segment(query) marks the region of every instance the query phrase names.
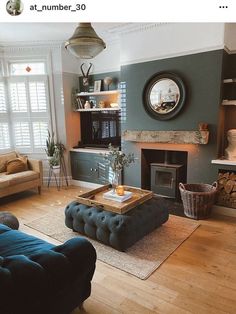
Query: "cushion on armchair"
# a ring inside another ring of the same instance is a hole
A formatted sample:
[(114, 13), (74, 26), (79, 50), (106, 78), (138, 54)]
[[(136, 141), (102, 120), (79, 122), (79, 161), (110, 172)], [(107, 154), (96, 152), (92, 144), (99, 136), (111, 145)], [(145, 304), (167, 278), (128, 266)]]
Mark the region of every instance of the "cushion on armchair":
[(27, 314), (32, 313), (37, 314), (41, 313), (48, 314), (68, 314), (88, 297), (91, 291), (91, 281), (95, 269), (96, 255), (95, 250), (90, 242), (83, 238), (79, 237), (69, 240), (62, 245), (56, 246), (45, 241), (16, 230), (13, 230), (4, 225), (0, 224), (0, 293), (1, 297), (0, 308), (0, 313), (9, 314), (22, 313)]

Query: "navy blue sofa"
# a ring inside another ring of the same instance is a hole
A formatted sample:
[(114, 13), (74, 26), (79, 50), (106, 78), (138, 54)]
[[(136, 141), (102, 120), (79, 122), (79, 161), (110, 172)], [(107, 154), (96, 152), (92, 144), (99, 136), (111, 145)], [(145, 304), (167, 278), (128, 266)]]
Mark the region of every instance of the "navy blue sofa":
[(79, 237), (69, 240), (62, 245), (56, 246), (40, 239), (26, 234), (17, 230), (13, 230), (0, 223), (0, 314), (7, 314), (68, 314), (90, 296), (91, 290), (91, 281), (94, 273), (96, 260), (96, 253), (94, 248), (90, 242), (83, 238)]

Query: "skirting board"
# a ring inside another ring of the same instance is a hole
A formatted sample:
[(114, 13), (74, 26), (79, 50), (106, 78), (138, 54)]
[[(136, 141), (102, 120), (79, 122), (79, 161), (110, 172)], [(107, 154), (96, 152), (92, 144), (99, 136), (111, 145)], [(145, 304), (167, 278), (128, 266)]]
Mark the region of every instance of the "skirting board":
[[(50, 186), (56, 186), (56, 181), (54, 176), (51, 177)], [(48, 184), (48, 179), (50, 178), (46, 177), (43, 177), (43, 186), (47, 186)], [(73, 181), (71, 177), (72, 176), (67, 176), (67, 178), (69, 186), (72, 185), (72, 181)], [(64, 177), (63, 180), (63, 186), (66, 186), (66, 182)], [(59, 178), (56, 179), (59, 180)]]
[(94, 188), (94, 189), (102, 186), (102, 185), (89, 182), (82, 181), (76, 180), (71, 179), (70, 181), (71, 185), (72, 185), (88, 188)]
[[(220, 214), (218, 215), (223, 215), (232, 217), (236, 217), (236, 209), (231, 208), (227, 207), (220, 206), (218, 205), (214, 205), (213, 208), (213, 213)], [(99, 187), (102, 186), (102, 185), (84, 181), (74, 180), (70, 177), (68, 175), (68, 179), (69, 185), (80, 186), (82, 187), (94, 189)], [(43, 179), (44, 186), (47, 186), (48, 179), (49, 178), (45, 177)], [(54, 177), (49, 185), (56, 186), (56, 183)]]
[(220, 206), (218, 205), (214, 205), (212, 210), (214, 214), (215, 213), (221, 215), (229, 216), (232, 217), (236, 217), (236, 209), (227, 207)]

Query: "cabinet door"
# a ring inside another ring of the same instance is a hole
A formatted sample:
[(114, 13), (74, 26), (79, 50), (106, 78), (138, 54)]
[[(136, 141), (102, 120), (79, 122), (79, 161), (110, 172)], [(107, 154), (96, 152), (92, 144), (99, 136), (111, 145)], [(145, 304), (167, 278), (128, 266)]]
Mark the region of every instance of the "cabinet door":
[(71, 152), (71, 162), (72, 178), (76, 180), (78, 180), (90, 182), (94, 182), (95, 164), (93, 156), (93, 154), (82, 153), (78, 152)]
[(103, 158), (102, 156), (98, 156), (96, 155), (94, 159), (95, 163), (95, 167), (94, 172), (95, 176), (94, 177), (96, 181), (96, 183), (101, 184), (108, 184), (109, 182), (109, 175), (111, 175), (109, 172), (109, 167), (107, 163)]

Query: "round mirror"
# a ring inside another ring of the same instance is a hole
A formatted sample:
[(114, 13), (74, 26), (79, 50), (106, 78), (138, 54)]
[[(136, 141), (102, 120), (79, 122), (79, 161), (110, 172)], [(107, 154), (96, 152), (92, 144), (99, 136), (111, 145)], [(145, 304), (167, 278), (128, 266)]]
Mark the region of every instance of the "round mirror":
[(146, 84), (144, 88), (143, 96), (143, 100), (144, 106), (147, 112), (153, 117), (160, 120), (167, 120), (172, 118), (177, 115), (183, 106), (185, 99), (186, 94), (184, 85), (182, 80), (176, 75), (172, 73), (159, 73), (152, 77)]

